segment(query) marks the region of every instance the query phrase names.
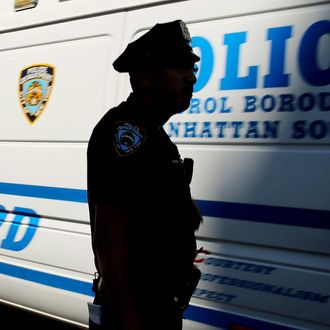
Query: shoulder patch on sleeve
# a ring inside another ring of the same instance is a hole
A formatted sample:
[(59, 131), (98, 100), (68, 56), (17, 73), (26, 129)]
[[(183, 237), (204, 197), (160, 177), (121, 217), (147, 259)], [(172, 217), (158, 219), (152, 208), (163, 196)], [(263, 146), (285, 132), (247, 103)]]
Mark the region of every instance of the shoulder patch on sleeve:
[(143, 128), (136, 124), (131, 122), (119, 122), (115, 124), (114, 142), (115, 148), (119, 156), (126, 156), (131, 154), (137, 150), (142, 146), (146, 139), (146, 132)]

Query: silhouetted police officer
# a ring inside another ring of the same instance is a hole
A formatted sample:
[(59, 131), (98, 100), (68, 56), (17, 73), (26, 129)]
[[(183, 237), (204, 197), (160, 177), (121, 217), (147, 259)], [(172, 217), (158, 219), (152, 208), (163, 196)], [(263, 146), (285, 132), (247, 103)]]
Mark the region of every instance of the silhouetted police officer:
[[(176, 330), (182, 328), (182, 312), (186, 307), (196, 281), (187, 290), (187, 283), (193, 281), (193, 263), (196, 251), (195, 231), (199, 226), (201, 217), (191, 197), (189, 185), (192, 173), (192, 160), (182, 161), (178, 150), (163, 129), (163, 125), (171, 116), (188, 108), (196, 80), (194, 66), (200, 58), (191, 51), (189, 31), (183, 21), (178, 20), (169, 23), (157, 24), (140, 38), (129, 44), (123, 53), (112, 63), (116, 71), (129, 73), (133, 92), (129, 96), (127, 100), (109, 111), (94, 128), (88, 147), (88, 196), (95, 263), (102, 282), (95, 281), (96, 298), (90, 314), (90, 328), (96, 328), (100, 320), (102, 328), (121, 330)], [(102, 304), (101, 316), (97, 304)]]

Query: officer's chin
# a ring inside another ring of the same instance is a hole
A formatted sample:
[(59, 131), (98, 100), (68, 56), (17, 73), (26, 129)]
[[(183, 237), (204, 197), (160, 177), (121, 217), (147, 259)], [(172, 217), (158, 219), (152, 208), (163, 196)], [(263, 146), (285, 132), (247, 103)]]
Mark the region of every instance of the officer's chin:
[(185, 106), (184, 106), (177, 108), (177, 110), (171, 115), (174, 115), (182, 113), (190, 107), (188, 106), (189, 107)]
[(185, 97), (182, 101), (180, 105), (180, 111), (178, 112), (182, 112), (189, 108), (191, 99), (192, 98), (192, 94), (188, 94), (187, 97)]
[(176, 99), (176, 102), (173, 102), (171, 106), (170, 104), (167, 105), (169, 110), (171, 110), (171, 115), (174, 115), (182, 112), (186, 110), (190, 107), (190, 103), (191, 97), (189, 94), (187, 97), (183, 97)]

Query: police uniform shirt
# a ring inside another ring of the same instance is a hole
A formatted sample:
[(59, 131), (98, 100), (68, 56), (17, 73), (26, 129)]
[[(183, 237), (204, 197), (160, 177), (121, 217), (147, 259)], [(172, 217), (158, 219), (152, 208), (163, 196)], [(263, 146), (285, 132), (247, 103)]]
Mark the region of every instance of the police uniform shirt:
[(154, 292), (160, 282), (163, 289), (162, 294), (169, 294), (173, 295), (183, 282), (192, 267), (196, 245), (194, 232), (198, 226), (192, 205), (189, 184), (177, 147), (173, 144), (163, 128), (156, 125), (149, 119), (148, 111), (157, 111), (157, 109), (145, 109), (132, 93), (126, 102), (111, 110), (102, 118), (95, 128), (90, 140), (88, 150), (88, 194), (92, 231), (94, 227), (94, 212), (95, 204), (109, 201), (129, 212), (129, 242), (130, 272), (132, 279), (141, 289), (141, 294), (147, 291)]

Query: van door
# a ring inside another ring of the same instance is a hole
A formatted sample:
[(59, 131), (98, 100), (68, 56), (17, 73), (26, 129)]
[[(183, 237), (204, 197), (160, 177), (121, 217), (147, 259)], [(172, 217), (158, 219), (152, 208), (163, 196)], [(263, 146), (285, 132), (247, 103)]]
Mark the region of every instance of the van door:
[[(116, 103), (118, 90), (116, 74), (111, 70), (111, 63), (118, 54), (124, 20), (122, 12), (116, 14), (75, 20), (65, 19), (60, 22), (46, 23), (32, 27), (16, 27), (1, 34), (0, 64), (1, 108), (0, 135), (1, 172), (0, 187), (0, 246), (1, 260), (0, 265), (1, 279), (0, 284), (1, 300), (29, 308), (52, 316), (86, 325), (88, 320), (87, 303), (95, 296), (91, 289), (94, 267), (90, 236), (86, 189), (86, 153), (87, 143), (93, 128), (102, 115)], [(52, 17), (50, 8), (47, 17)]]
[[(310, 1), (288, 1), (284, 4), (275, 1), (259, 2), (233, 1), (186, 1), (128, 13), (125, 44), (157, 23), (181, 19), (187, 23), (192, 36), (192, 45), (201, 58), (195, 91), (190, 107), (186, 111), (171, 118), (165, 126), (166, 131), (178, 145), (183, 157), (191, 157), (196, 161), (191, 191), (198, 202), (204, 217), (204, 223), (198, 232), (198, 245), (208, 251), (198, 257), (203, 274), (192, 303), (186, 314), (186, 329), (214, 327), (229, 329), (327, 329), (330, 325), (329, 311), (330, 305), (330, 258), (329, 231), (330, 227), (329, 112), (329, 46), (329, 5)], [(130, 90), (127, 82), (126, 93)]]

